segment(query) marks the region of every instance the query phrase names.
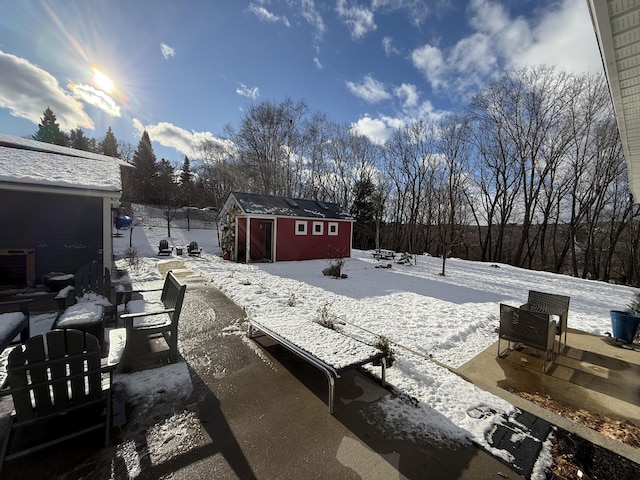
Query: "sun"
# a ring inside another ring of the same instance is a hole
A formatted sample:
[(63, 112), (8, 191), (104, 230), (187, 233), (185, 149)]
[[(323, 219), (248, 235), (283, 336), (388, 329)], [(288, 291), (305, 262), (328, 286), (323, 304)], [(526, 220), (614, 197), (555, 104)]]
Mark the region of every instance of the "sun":
[(114, 85), (111, 79), (102, 72), (96, 67), (92, 67), (93, 75), (93, 80), (96, 86), (108, 94), (113, 89)]

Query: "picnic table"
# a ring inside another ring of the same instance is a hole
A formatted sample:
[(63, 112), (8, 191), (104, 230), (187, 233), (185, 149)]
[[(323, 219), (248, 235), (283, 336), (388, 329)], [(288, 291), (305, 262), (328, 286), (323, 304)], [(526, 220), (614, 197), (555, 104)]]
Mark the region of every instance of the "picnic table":
[(392, 260), (395, 258), (396, 252), (391, 250), (382, 249), (378, 249), (373, 253), (373, 257), (376, 259), (380, 260), (381, 259)]

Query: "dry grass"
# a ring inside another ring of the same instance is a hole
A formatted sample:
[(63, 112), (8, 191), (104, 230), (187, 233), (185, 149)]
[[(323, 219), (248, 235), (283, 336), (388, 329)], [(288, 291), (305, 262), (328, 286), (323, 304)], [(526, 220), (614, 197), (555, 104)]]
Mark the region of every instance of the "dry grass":
[[(554, 464), (547, 478), (553, 480), (576, 479), (635, 479), (640, 478), (640, 466), (621, 457), (603, 448), (594, 446), (589, 442), (581, 438), (559, 429), (556, 436), (552, 450)], [(640, 448), (640, 428), (631, 422), (617, 420), (583, 410), (564, 406), (547, 396), (522, 392), (516, 392), (519, 396), (542, 407), (590, 428), (608, 437), (626, 444), (634, 448)]]

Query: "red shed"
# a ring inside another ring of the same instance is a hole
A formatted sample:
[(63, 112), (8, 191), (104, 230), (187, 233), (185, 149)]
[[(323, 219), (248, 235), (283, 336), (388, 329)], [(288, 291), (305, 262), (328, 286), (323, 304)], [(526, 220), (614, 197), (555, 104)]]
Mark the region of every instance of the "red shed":
[(220, 240), (224, 258), (241, 262), (265, 262), (341, 258), (349, 258), (351, 253), (353, 217), (341, 207), (334, 203), (277, 196), (232, 192), (226, 201), (221, 211), (219, 220)]

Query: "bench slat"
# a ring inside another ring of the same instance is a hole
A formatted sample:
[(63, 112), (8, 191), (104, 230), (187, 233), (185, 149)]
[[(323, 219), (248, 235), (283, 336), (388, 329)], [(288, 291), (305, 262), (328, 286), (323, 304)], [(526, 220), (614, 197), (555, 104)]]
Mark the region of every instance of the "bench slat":
[[(340, 378), (341, 374), (349, 370), (363, 366), (363, 365), (380, 361), (382, 372), (381, 384), (385, 387), (386, 365), (386, 354), (373, 347), (329, 329), (325, 332), (327, 336), (338, 335), (340, 338), (340, 343), (348, 343), (352, 346), (354, 350), (362, 352), (366, 346), (367, 353), (359, 357), (353, 357), (354, 361), (345, 364), (343, 356), (336, 357), (336, 360), (340, 362), (340, 366), (336, 367), (325, 359), (321, 359), (309, 351), (312, 347), (318, 345), (307, 346), (307, 349), (297, 345), (278, 333), (253, 320), (249, 320), (249, 338), (255, 338), (253, 331), (259, 330), (290, 351), (311, 364), (325, 373), (328, 381), (329, 389), (329, 396), (328, 403), (330, 415), (334, 412), (334, 404), (335, 379)], [(331, 343), (331, 339), (325, 338), (325, 343)]]

